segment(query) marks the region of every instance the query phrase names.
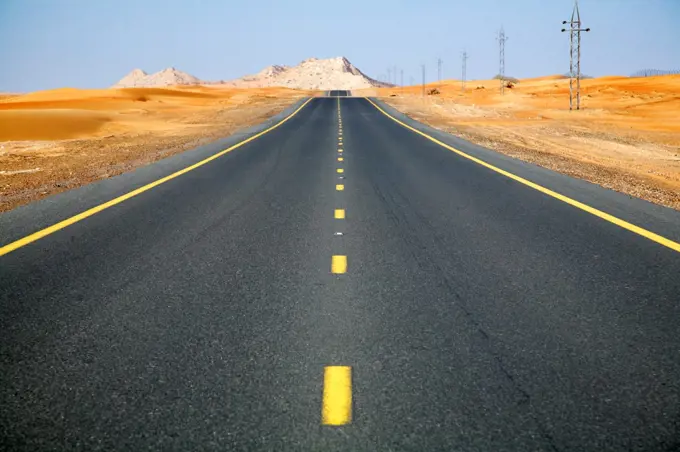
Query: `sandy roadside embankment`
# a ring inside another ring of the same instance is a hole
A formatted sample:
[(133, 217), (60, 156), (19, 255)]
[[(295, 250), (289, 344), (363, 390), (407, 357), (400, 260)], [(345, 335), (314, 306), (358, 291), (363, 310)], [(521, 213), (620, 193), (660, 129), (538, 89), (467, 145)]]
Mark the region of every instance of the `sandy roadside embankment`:
[(169, 88), (134, 88), (93, 90), (63, 89), (0, 97), (0, 212), (63, 191), (101, 179), (111, 177), (171, 155), (232, 134), (240, 129), (257, 124), (282, 111), (298, 99), (319, 93), (284, 88), (228, 89), (221, 87), (190, 86)]
[(505, 90), (505, 96), (500, 96), (498, 80), (469, 81), (463, 94), (459, 81), (444, 81), (441, 85), (431, 84), (426, 89), (438, 87), (441, 94), (422, 97), (421, 86), (401, 88), (362, 90), (353, 91), (354, 95), (376, 96), (415, 119), (496, 151), (631, 195), (680, 210), (680, 96), (680, 75), (644, 78), (606, 77), (582, 81), (582, 111), (568, 112), (568, 80), (556, 76), (521, 80), (514, 88)]

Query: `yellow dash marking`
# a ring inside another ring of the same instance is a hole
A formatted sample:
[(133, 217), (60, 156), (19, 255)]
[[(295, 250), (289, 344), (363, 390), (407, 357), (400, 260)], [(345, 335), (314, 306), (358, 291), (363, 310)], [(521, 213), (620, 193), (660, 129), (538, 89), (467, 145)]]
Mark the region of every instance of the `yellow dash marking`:
[(344, 160), (344, 158), (342, 157), (338, 157), (338, 159), (336, 159), (340, 162), (343, 162)]
[(335, 274), (342, 274), (346, 273), (347, 269), (347, 257), (343, 255), (333, 255), (332, 258), (331, 268), (331, 272)]
[(336, 190), (339, 191), (343, 191), (344, 189), (344, 185), (342, 184), (337, 184), (336, 186)]
[(463, 157), (489, 169), (529, 187), (602, 219), (680, 253), (680, 243), (674, 241), (626, 221), (600, 210), (566, 196), (490, 164), (485, 161), (468, 154), (444, 143), (416, 129), (393, 117), (369, 99), (366, 99), (377, 109), (383, 114), (397, 123), (410, 130), (439, 145)]
[(351, 367), (347, 366), (327, 366), (324, 370), (324, 381), (322, 411), (322, 424), (325, 425), (337, 426), (351, 423), (352, 419), (352, 388)]
[(310, 98), (291, 114), (276, 124), (230, 147), (192, 165), (184, 168), (169, 175), (101, 204), (80, 213), (48, 227), (33, 233), (20, 239), (0, 247), (0, 256), (5, 255), (17, 249), (27, 245), (98, 213), (104, 210), (116, 205), (178, 177), (202, 166), (252, 141), (277, 128), (292, 118), (310, 102), (314, 98)]
[(343, 209), (335, 209), (334, 216), (335, 219), (345, 219), (345, 210)]
[(340, 168), (339, 168), (335, 171), (340, 174), (344, 173), (344, 169)]
[(339, 148), (338, 151), (340, 153), (344, 152), (343, 151), (343, 149)]

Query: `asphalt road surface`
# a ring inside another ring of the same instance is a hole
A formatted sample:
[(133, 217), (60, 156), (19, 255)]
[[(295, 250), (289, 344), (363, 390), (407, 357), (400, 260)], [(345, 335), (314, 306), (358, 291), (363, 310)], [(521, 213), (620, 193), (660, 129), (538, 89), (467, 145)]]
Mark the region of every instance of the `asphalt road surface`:
[[(673, 450), (680, 448), (680, 252), (462, 157), (393, 121), (364, 98), (315, 98), (279, 127), (206, 164), (0, 257), (0, 450), (185, 450), (544, 451)], [(678, 214), (467, 145), (469, 152), (495, 159), (494, 164), (629, 221), (678, 242)], [(67, 217), (68, 193), (38, 205)], [(20, 211), (4, 215), (6, 233), (22, 219)], [(49, 224), (36, 214), (26, 233)]]

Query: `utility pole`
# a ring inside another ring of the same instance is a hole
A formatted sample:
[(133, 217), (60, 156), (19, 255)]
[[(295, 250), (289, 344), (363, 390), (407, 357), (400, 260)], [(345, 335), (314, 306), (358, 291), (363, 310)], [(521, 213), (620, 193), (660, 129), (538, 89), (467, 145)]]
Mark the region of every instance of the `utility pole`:
[(387, 83), (390, 84), (391, 84), (392, 79), (391, 78), (391, 68), (387, 68)]
[(502, 26), (498, 33), (497, 39), (499, 43), (499, 67), (500, 89), (500, 94), (503, 95), (504, 94), (505, 82), (505, 42), (509, 39), (505, 34), (503, 27)]
[(465, 50), (462, 54), (462, 76), (461, 89), (463, 93), (465, 92), (466, 78), (466, 63), (468, 58), (468, 54)]
[(443, 62), (441, 58), (439, 58), (437, 59), (438, 71), (438, 83), (440, 88), (441, 88), (442, 70), (442, 64)]
[(424, 99), (425, 93), (425, 83), (426, 65), (424, 64), (421, 65), (422, 73), (422, 96)]
[[(578, 4), (578, 0), (575, 0), (571, 18), (571, 21), (563, 21), (563, 24), (569, 24), (569, 29), (564, 28), (560, 31), (564, 32), (569, 31), (570, 35), (570, 70), (569, 74), (570, 78), (570, 111), (573, 110), (574, 98), (576, 101), (576, 110), (580, 110), (580, 88), (581, 72), (580, 68), (581, 50), (581, 32), (589, 32), (590, 28), (581, 29), (581, 22)], [(576, 83), (576, 87), (574, 90), (574, 80)]]
[(404, 72), (402, 68), (400, 71), (400, 76), (401, 86), (402, 96), (404, 92)]

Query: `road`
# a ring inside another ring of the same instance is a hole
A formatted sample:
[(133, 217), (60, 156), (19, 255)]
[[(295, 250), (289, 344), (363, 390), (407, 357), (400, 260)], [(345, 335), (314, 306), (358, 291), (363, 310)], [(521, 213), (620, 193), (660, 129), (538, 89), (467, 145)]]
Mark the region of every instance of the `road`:
[[(4, 450), (388, 450), (535, 451), (678, 450), (680, 439), (680, 253), (456, 154), (390, 119), (364, 98), (315, 98), (279, 127), (204, 165), (0, 256), (1, 355), (0, 406), (1, 443)], [(613, 209), (659, 225), (655, 231), (677, 241), (678, 214), (499, 156), (497, 164), (535, 177)], [(328, 369), (339, 369), (338, 379), (328, 379)], [(62, 198), (44, 204), (56, 208)]]

